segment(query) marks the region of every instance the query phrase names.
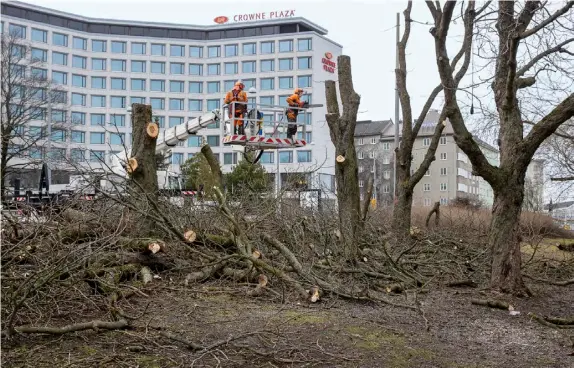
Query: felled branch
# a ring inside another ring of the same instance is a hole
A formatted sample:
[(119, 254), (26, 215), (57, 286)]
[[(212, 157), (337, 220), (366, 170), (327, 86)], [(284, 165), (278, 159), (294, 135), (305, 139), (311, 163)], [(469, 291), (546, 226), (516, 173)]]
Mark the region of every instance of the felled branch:
[(495, 300), (485, 300), (473, 299), (472, 301), (471, 299), (471, 304), (475, 305), (484, 306), (497, 309), (509, 310), (510, 305), (507, 303), (503, 301)]
[[(28, 326), (16, 327), (14, 331), (24, 334), (45, 334), (60, 335), (68, 333), (92, 329), (96, 331), (99, 329), (104, 330), (114, 330), (126, 328), (128, 326), (128, 322), (124, 319), (117, 320), (119, 321), (109, 322), (96, 320), (89, 322), (74, 324), (61, 327), (50, 327)], [(2, 334), (4, 337), (5, 333), (3, 330)]]

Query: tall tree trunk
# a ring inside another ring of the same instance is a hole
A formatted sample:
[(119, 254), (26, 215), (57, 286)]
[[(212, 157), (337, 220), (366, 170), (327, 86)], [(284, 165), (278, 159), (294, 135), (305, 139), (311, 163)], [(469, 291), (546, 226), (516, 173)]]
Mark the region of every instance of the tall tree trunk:
[[(521, 273), (521, 257), (519, 227), (521, 211), (524, 195), (524, 188), (523, 184), (512, 184), (505, 186), (499, 190), (494, 191), (494, 200), (489, 237), (489, 245), (492, 251), (491, 287), (498, 290), (524, 296), (530, 294), (523, 281)], [(509, 184), (516, 181), (509, 179)]]
[(1, 136), (1, 149), (0, 172), (0, 177), (1, 175), (0, 181), (1, 201), (4, 201), (7, 194), (6, 191), (6, 180), (7, 172), (6, 172), (8, 160), (7, 156), (8, 152), (8, 148), (10, 137), (8, 136)]
[(411, 224), (411, 217), (413, 197), (413, 189), (409, 183), (409, 172), (410, 168), (404, 168), (399, 162), (397, 173), (396, 186), (397, 184), (396, 199), (394, 204), (392, 224), (393, 231), (397, 236), (402, 237), (409, 235)]
[(354, 143), (354, 134), (357, 118), (357, 114), (360, 103), (360, 97), (355, 91), (353, 87), (351, 63), (349, 56), (342, 55), (337, 58), (338, 66), (338, 79), (339, 91), (344, 112), (340, 115), (336, 84), (332, 79), (325, 82), (325, 87), (327, 111), (326, 118), (329, 127), (331, 139), (335, 147), (336, 160), (335, 165), (335, 170), (340, 228), (345, 254), (348, 260), (353, 261), (357, 259), (358, 253), (358, 232), (360, 228), (361, 215), (360, 206), (360, 195), (358, 183), (358, 169), (356, 153)]
[(131, 152), (131, 156), (128, 163), (128, 170), (131, 174), (132, 181), (130, 182), (133, 192), (142, 196), (142, 199), (147, 198), (153, 201), (157, 201), (158, 195), (158, 178), (157, 174), (156, 145), (158, 128), (156, 123), (152, 122), (152, 111), (151, 106), (142, 104), (132, 104), (132, 134), (133, 140)]

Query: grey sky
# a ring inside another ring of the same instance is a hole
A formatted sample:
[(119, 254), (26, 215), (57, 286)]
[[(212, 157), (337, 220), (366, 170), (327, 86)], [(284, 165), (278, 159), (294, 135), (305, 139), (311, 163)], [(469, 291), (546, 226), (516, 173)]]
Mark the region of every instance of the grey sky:
[[(327, 29), (329, 38), (343, 45), (343, 52), (352, 58), (355, 88), (362, 97), (360, 111), (367, 111), (360, 114), (360, 119), (383, 119), (394, 118), (394, 82), (396, 22), (396, 13), (401, 11), (401, 24), (406, 1), (311, 1), (280, 1), (276, 0), (256, 1), (177, 0), (147, 1), (121, 0), (81, 0), (71, 1), (49, 0), (22, 0), (29, 3), (90, 17), (145, 21), (167, 22), (189, 24), (213, 25), (215, 16), (224, 15), (231, 17), (236, 14), (289, 10), (294, 9), (296, 16), (304, 17)], [(425, 101), (425, 97), (436, 85), (439, 81), (433, 54), (434, 50), (432, 37), (428, 32), (429, 27), (415, 22), (409, 44), (411, 52), (408, 56), (409, 82), (411, 98), (417, 115)], [(430, 14), (423, 1), (414, 1), (412, 18), (421, 22), (430, 20)]]

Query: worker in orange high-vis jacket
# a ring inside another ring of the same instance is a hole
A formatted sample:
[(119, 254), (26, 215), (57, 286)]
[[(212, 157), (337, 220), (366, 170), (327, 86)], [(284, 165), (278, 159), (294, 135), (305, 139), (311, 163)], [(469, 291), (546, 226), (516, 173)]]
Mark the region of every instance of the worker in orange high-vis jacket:
[(225, 104), (229, 104), (233, 102), (240, 102), (229, 107), (229, 118), (234, 120), (234, 134), (245, 134), (244, 129), (244, 124), (243, 120), (244, 115), (247, 110), (247, 104), (248, 100), (246, 92), (243, 91), (244, 87), (245, 87), (243, 83), (237, 82), (234, 87), (231, 91), (227, 92), (224, 102)]
[[(298, 109), (287, 109), (286, 113), (289, 124), (287, 130), (287, 138), (292, 139), (297, 133), (298, 126), (297, 125), (297, 117), (300, 110)], [(296, 88), (291, 96), (287, 97), (286, 101), (289, 106), (299, 108), (307, 106), (308, 104), (307, 102), (301, 101), (300, 96), (304, 94), (304, 90), (300, 88)]]

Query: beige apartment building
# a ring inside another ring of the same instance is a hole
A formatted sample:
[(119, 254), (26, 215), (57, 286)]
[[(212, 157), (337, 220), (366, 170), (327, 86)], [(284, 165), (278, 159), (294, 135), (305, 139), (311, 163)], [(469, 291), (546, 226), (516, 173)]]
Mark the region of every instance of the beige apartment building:
[[(454, 140), (452, 127), (447, 120), (447, 124), (444, 130), (436, 152), (436, 159), (431, 165), (429, 169), (415, 188), (413, 202), (413, 206), (432, 206), (434, 202), (440, 202), (443, 206), (458, 197), (463, 197), (481, 200), (487, 206), (492, 205), (493, 193), (489, 185), (480, 177), (472, 175), (472, 166), (466, 155), (459, 149)], [(394, 124), (393, 120), (375, 121), (358, 121), (355, 131), (355, 142), (359, 164), (359, 185), (361, 189), (361, 196), (364, 197), (369, 176), (374, 175), (374, 189), (373, 196), (379, 205), (392, 205), (393, 197), (394, 137)], [(438, 110), (430, 110), (423, 123), (413, 149), (412, 173), (417, 169), (423, 160), (431, 141), (432, 136), (440, 114)], [(498, 166), (498, 150), (484, 141), (478, 142), (490, 162)]]

